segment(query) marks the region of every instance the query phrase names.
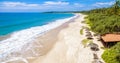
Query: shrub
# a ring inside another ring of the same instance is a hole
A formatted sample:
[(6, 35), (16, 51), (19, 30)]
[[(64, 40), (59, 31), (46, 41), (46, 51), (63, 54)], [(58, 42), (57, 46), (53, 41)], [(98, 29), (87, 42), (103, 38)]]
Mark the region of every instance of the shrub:
[(108, 49), (104, 52), (102, 56), (103, 60), (107, 63), (120, 63), (120, 43), (117, 44), (109, 49)]
[(80, 34), (83, 35), (83, 28), (80, 30)]
[(88, 42), (90, 42), (90, 40), (88, 39), (84, 39), (83, 38), (82, 43), (84, 46), (85, 47), (86, 47)]

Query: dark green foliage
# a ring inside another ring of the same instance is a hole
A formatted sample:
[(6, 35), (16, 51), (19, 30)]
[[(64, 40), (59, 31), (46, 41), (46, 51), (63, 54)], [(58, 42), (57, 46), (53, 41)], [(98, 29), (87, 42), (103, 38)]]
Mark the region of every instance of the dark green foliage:
[[(110, 33), (120, 33), (120, 6), (119, 8), (117, 1), (114, 5), (108, 8), (95, 9), (90, 11), (87, 11), (81, 12), (88, 15), (86, 18), (86, 23), (90, 26), (91, 30), (97, 33), (98, 34), (105, 35), (103, 34)], [(120, 63), (120, 42), (118, 43), (109, 49), (106, 49), (102, 56), (103, 60), (107, 63)]]
[(89, 14), (87, 23), (88, 23), (93, 31), (100, 34), (112, 33), (116, 32), (120, 32), (120, 16), (115, 15), (109, 16), (104, 14), (100, 14), (94, 13), (96, 14), (92, 13), (94, 14)]
[(82, 11), (80, 12), (86, 14), (97, 13), (107, 15), (111, 16), (112, 15), (120, 15), (120, 8), (117, 2), (114, 4), (114, 5), (108, 8), (103, 8), (95, 9), (88, 11)]
[(116, 2), (114, 5), (108, 8), (95, 9), (90, 11), (84, 11), (83, 13), (87, 14), (88, 16), (86, 21), (87, 23), (91, 28), (91, 30), (97, 33), (103, 35), (101, 34), (112, 33), (120, 32), (120, 8)]
[(117, 54), (116, 58), (119, 63), (120, 61), (120, 53), (118, 54)]
[(102, 57), (106, 63), (120, 63), (120, 43), (117, 44), (104, 52), (102, 56)]

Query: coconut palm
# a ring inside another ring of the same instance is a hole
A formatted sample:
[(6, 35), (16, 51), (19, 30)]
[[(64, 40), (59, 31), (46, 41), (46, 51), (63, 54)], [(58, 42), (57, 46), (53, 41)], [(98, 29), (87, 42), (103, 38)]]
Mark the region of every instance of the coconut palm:
[(120, 0), (116, 0), (116, 3), (119, 7), (120, 5)]
[(114, 11), (114, 14), (118, 14), (120, 5), (120, 0), (116, 0), (116, 1), (113, 7)]

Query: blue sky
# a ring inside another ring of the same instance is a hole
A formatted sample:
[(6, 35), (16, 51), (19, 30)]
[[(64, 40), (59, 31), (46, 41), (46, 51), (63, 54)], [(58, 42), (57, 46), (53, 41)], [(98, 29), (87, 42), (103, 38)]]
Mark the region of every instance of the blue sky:
[(0, 12), (39, 12), (54, 11), (76, 11), (87, 10), (95, 8), (106, 7), (110, 6), (114, 4), (115, 0), (0, 0)]

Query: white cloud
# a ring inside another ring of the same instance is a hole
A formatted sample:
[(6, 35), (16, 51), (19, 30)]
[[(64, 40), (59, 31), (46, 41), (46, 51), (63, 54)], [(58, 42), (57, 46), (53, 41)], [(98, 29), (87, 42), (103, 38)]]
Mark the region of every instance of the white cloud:
[(8, 1), (10, 2), (0, 2), (0, 12), (3, 11), (1, 12), (9, 11), (14, 12), (21, 11), (25, 12), (24, 11), (28, 12), (37, 11), (69, 11), (82, 9), (80, 8), (84, 6), (82, 4), (76, 3), (70, 4), (69, 2), (65, 2), (57, 1), (59, 2), (49, 1), (44, 2), (41, 4), (33, 4), (22, 2), (14, 2)]
[(84, 7), (84, 5), (83, 4), (75, 3), (72, 5), (79, 7)]
[(1, 5), (5, 7), (15, 7), (19, 6), (24, 7), (35, 7), (40, 5), (38, 4), (29, 4), (21, 2), (1, 2), (0, 5)]
[(62, 2), (60, 1), (56, 2), (52, 1), (48, 1), (43, 3), (45, 4), (43, 5), (69, 5), (69, 2)]
[(92, 5), (95, 6), (99, 7), (102, 6), (109, 6), (114, 4), (114, 1), (110, 1), (112, 2), (98, 2)]

